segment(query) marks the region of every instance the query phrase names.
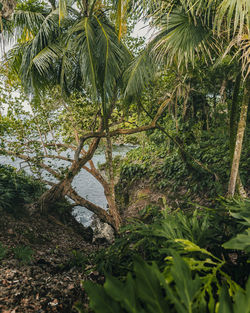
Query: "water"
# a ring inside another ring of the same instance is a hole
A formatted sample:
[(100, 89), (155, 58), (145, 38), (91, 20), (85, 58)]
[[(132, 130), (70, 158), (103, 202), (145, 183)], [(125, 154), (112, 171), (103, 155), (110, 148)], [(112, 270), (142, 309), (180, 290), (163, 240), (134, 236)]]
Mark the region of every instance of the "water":
[[(101, 184), (89, 173), (86, 170), (82, 169), (78, 175), (74, 179), (72, 185), (79, 195), (99, 206), (106, 209), (107, 203), (103, 188)], [(74, 208), (72, 213), (78, 221), (87, 226), (91, 225), (92, 220), (91, 218), (93, 214), (90, 211), (83, 207), (78, 206)], [(14, 161), (9, 157), (4, 156), (0, 156), (0, 164), (12, 165), (18, 169), (23, 168), (27, 173), (32, 175), (32, 173), (28, 167), (24, 167), (28, 164), (19, 159), (15, 159)], [(127, 152), (134, 148), (133, 146), (129, 145), (121, 145), (123, 146), (113, 145), (113, 155), (114, 157), (118, 155), (125, 156)], [(92, 159), (95, 165), (106, 163), (104, 151), (103, 151), (99, 149)], [(60, 161), (56, 161), (57, 167), (61, 166), (65, 166), (68, 162)], [(46, 177), (46, 179), (55, 182), (55, 179), (51, 177)], [(65, 156), (66, 154), (69, 152), (65, 152)], [(43, 174), (43, 175), (45, 179), (45, 174)], [(46, 161), (47, 163), (50, 161)]]

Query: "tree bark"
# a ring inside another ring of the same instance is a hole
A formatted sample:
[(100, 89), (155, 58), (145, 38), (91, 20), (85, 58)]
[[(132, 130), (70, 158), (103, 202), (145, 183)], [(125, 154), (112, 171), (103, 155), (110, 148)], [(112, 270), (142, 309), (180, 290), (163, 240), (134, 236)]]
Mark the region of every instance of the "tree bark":
[(100, 138), (94, 138), (85, 156), (77, 161), (74, 161), (66, 176), (62, 181), (55, 185), (50, 189), (45, 192), (36, 203), (31, 206), (31, 210), (30, 211), (31, 213), (38, 208), (39, 209), (44, 212), (48, 211), (48, 210), (55, 202), (59, 201), (65, 197), (69, 191), (71, 187), (71, 184), (75, 176), (79, 173), (82, 168), (93, 156), (99, 144)]
[(229, 145), (230, 153), (230, 162), (232, 163), (236, 138), (238, 121), (239, 117), (239, 96), (241, 77), (241, 73), (239, 73), (236, 78), (234, 88), (233, 94), (231, 107), (230, 110), (230, 122), (229, 127), (230, 141)]
[(109, 135), (109, 131), (107, 128), (106, 147), (106, 153), (105, 151), (108, 170), (109, 182), (109, 190), (105, 190), (105, 194), (108, 201), (110, 213), (114, 220), (116, 230), (118, 230), (120, 226), (121, 222), (121, 218), (119, 213), (117, 209), (115, 195), (115, 182), (113, 165), (112, 148), (112, 143), (111, 139)]
[(14, 0), (0, 0), (0, 4), (2, 4), (2, 9), (0, 5), (0, 13), (1, 17), (5, 18), (6, 19), (10, 19), (15, 9), (16, 5), (16, 1)]
[(87, 208), (89, 210), (98, 216), (98, 217), (102, 222), (107, 223), (111, 226), (116, 230), (113, 218), (112, 217), (107, 211), (102, 208), (83, 198), (79, 196), (75, 190), (71, 187), (70, 187), (67, 194), (71, 199), (75, 201), (76, 204)]
[(246, 79), (244, 90), (243, 101), (242, 103), (240, 116), (236, 138), (234, 152), (231, 169), (229, 184), (228, 189), (228, 195), (229, 197), (233, 197), (235, 193), (236, 184), (239, 170), (239, 167), (241, 154), (243, 142), (244, 134), (246, 126), (247, 114), (248, 108), (250, 101), (250, 74)]

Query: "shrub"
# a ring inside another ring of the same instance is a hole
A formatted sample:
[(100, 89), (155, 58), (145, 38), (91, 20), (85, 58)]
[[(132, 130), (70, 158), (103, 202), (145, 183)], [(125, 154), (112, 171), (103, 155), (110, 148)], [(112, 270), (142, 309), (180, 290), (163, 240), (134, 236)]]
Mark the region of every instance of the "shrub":
[(19, 213), (22, 211), (24, 204), (29, 203), (33, 201), (41, 195), (45, 188), (41, 183), (29, 176), (24, 172), (17, 171), (14, 167), (0, 165), (0, 206), (6, 211), (13, 213)]
[(26, 246), (21, 246), (21, 245), (14, 248), (13, 249), (14, 257), (20, 261), (20, 263), (25, 264), (29, 264), (31, 261), (33, 257), (34, 252), (33, 251), (30, 247)]
[(76, 267), (84, 268), (87, 262), (87, 260), (86, 255), (82, 252), (78, 250), (73, 250), (72, 253), (69, 263), (70, 266), (73, 267), (75, 266)]
[(226, 206), (229, 211), (230, 209), (230, 212), (231, 216), (237, 220), (240, 224), (244, 225), (244, 231), (238, 234), (227, 242), (223, 244), (223, 247), (227, 249), (233, 249), (242, 250), (246, 253), (250, 254), (250, 200), (241, 201), (239, 200), (233, 199), (235, 200), (227, 201)]
[(236, 230), (239, 231), (243, 228), (238, 229), (231, 217), (226, 215), (224, 210), (217, 212), (213, 210), (208, 211), (204, 210), (197, 210), (185, 213), (179, 210), (171, 211), (166, 208), (163, 210), (155, 210), (148, 206), (147, 209), (141, 212), (141, 218), (131, 220), (129, 224), (121, 229), (120, 234), (116, 239), (113, 245), (108, 248), (102, 250), (95, 256), (95, 262), (97, 265), (97, 270), (102, 273), (106, 272), (120, 277), (125, 276), (128, 271), (132, 269), (133, 259), (135, 255), (140, 255), (144, 260), (156, 262), (161, 269), (164, 265), (164, 257), (169, 254), (170, 249), (180, 249), (180, 244), (174, 241), (176, 239), (185, 239), (193, 242), (203, 248), (207, 248), (217, 256), (220, 256), (224, 249), (221, 248), (221, 244), (230, 239)]
[[(121, 236), (101, 257), (105, 261), (102, 265), (107, 272), (104, 286), (87, 281), (82, 284), (90, 299), (90, 308), (96, 313), (106, 313), (110, 312), (121, 313), (215, 313), (236, 313), (241, 312), (250, 313), (250, 282), (249, 271), (242, 267), (242, 263), (248, 264), (247, 254), (249, 250), (249, 232), (243, 232), (249, 229), (249, 200), (242, 201), (221, 199), (222, 205), (215, 210), (198, 214), (197, 210), (191, 213), (175, 212), (171, 213), (166, 210), (153, 216), (148, 224), (138, 220), (123, 229)], [(239, 251), (238, 258), (233, 266), (240, 275), (234, 275), (227, 252), (222, 245), (226, 238), (233, 238), (223, 245), (226, 248), (243, 250), (243, 254)], [(81, 305), (76, 304), (75, 308), (80, 312), (85, 312)], [(148, 212), (155, 212), (147, 209), (144, 213), (148, 221)], [(232, 216), (225, 214), (229, 208)], [(233, 276), (238, 277), (238, 282), (234, 281)], [(217, 252), (216, 256), (212, 251)]]

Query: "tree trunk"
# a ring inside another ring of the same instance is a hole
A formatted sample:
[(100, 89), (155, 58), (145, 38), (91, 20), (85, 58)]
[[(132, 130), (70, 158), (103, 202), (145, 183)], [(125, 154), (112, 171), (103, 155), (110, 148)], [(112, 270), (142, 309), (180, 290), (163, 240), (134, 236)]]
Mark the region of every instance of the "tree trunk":
[(241, 73), (237, 75), (235, 82), (233, 94), (231, 107), (230, 110), (230, 122), (229, 127), (230, 141), (229, 145), (230, 153), (230, 161), (232, 165), (232, 163), (233, 158), (235, 145), (237, 130), (239, 115), (239, 94), (241, 78)]
[(111, 139), (109, 135), (109, 131), (107, 128), (106, 147), (106, 158), (108, 170), (109, 182), (109, 193), (105, 193), (109, 206), (110, 215), (113, 217), (115, 225), (116, 230), (118, 230), (120, 226), (121, 222), (121, 218), (119, 213), (117, 209), (115, 195), (115, 181), (113, 165), (112, 148), (112, 143)]
[(250, 102), (250, 74), (246, 79), (244, 90), (243, 100), (241, 108), (240, 118), (239, 120), (238, 127), (235, 144), (234, 153), (232, 162), (231, 171), (228, 189), (228, 195), (229, 197), (233, 197), (235, 193), (236, 184), (238, 175), (240, 160), (243, 142), (244, 134), (246, 126), (246, 125), (248, 106)]
[(53, 204), (58, 201), (59, 201), (65, 197), (69, 191), (71, 187), (71, 184), (75, 176), (79, 173), (82, 168), (93, 156), (99, 144), (100, 140), (100, 138), (95, 138), (92, 142), (87, 152), (84, 157), (73, 163), (66, 176), (62, 181), (55, 185), (50, 189), (45, 192), (36, 203), (31, 205), (30, 210), (31, 214), (34, 210), (39, 209), (43, 211), (44, 212), (48, 211)]
[(112, 226), (115, 231), (116, 231), (115, 224), (114, 226), (114, 221), (111, 215), (109, 215), (107, 211), (91, 202), (79, 196), (75, 190), (71, 187), (70, 189), (69, 187), (68, 196), (73, 200), (74, 200), (77, 205), (80, 205), (86, 208), (90, 211), (97, 215), (97, 216), (102, 222), (107, 223), (111, 226)]
[(16, 1), (14, 0), (0, 0), (0, 4), (3, 4), (2, 5), (2, 6), (0, 5), (0, 12), (1, 17), (5, 18), (6, 19), (10, 19), (13, 13), (16, 6)]
[(226, 92), (227, 80), (225, 79), (223, 79), (222, 84), (220, 90), (220, 95), (222, 104), (223, 103), (225, 103), (226, 99)]

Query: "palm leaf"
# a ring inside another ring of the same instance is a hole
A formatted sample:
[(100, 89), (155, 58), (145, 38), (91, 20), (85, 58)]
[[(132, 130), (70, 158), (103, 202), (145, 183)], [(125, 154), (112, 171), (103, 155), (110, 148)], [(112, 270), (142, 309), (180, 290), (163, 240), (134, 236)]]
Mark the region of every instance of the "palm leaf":
[(26, 30), (35, 35), (38, 31), (40, 27), (40, 25), (44, 22), (45, 18), (45, 17), (42, 13), (38, 12), (26, 11), (20, 10), (16, 10), (14, 14), (14, 22), (13, 20), (16, 30), (16, 35), (21, 34), (26, 31)]
[(31, 62), (31, 66), (34, 65), (40, 74), (40, 75), (44, 75), (48, 74), (48, 70), (50, 69), (52, 63), (56, 61), (61, 55), (62, 51), (60, 46), (57, 44), (52, 44), (48, 46), (47, 46), (36, 55)]
[(218, 51), (219, 46), (215, 38), (212, 33), (212, 30), (204, 24), (201, 18), (197, 17), (195, 18), (190, 14), (181, 9), (175, 9), (162, 21), (161, 28), (152, 43), (154, 53), (157, 61), (162, 61), (165, 57), (168, 64), (176, 60), (179, 66), (184, 63), (186, 65), (190, 62), (194, 65), (195, 57), (199, 55), (205, 58), (211, 58), (212, 51)]
[[(104, 105), (109, 102), (109, 98), (113, 96), (115, 85), (118, 79), (121, 75), (124, 68), (124, 64), (129, 60), (129, 53), (123, 45), (118, 39), (114, 28), (109, 23), (103, 14), (92, 13), (94, 14), (92, 16), (84, 18), (75, 24), (70, 33), (69, 40), (70, 42), (69, 49), (76, 51), (76, 58), (79, 62), (79, 66), (81, 70), (81, 75), (83, 79), (85, 88), (89, 89), (91, 88), (92, 95), (95, 95), (95, 99), (101, 99)], [(107, 107), (103, 109), (106, 111)]]
[(123, 34), (126, 33), (126, 19), (128, 11), (128, 8), (131, 1), (129, 0), (118, 0), (115, 2), (116, 18), (116, 28), (119, 40), (121, 39)]
[(145, 49), (139, 56), (132, 61), (130, 65), (125, 72), (123, 78), (125, 82), (125, 86), (126, 86), (124, 93), (125, 98), (132, 97), (140, 94), (141, 92), (146, 86), (153, 77), (156, 69), (156, 67), (151, 57), (148, 49)]
[(59, 25), (60, 25), (62, 20), (67, 16), (67, 1), (65, 0), (59, 0)]
[[(222, 27), (222, 23), (225, 17), (226, 19), (228, 35), (232, 29), (231, 25), (233, 25), (233, 34), (237, 34), (242, 35), (247, 31), (249, 34), (250, 24), (250, 0), (223, 0), (220, 4), (217, 11), (215, 19), (215, 26), (219, 32), (223, 31)], [(214, 1), (216, 0), (209, 0)]]

